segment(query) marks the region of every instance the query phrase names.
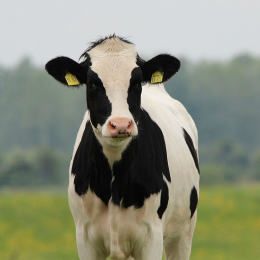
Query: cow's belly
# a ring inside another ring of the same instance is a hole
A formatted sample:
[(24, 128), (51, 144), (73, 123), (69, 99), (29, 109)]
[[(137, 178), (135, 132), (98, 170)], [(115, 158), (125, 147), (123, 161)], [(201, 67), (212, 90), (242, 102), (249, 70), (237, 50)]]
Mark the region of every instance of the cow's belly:
[(115, 259), (124, 257), (126, 259), (134, 254), (138, 255), (138, 250), (142, 249), (145, 244), (151, 236), (154, 229), (157, 227), (162, 231), (162, 222), (158, 217), (157, 212), (160, 202), (160, 194), (153, 195), (146, 199), (143, 207), (137, 209), (133, 207), (126, 208), (121, 208), (111, 203), (106, 205), (93, 193), (88, 191), (84, 196), (79, 197), (73, 190), (73, 185), (70, 185), (69, 190), (69, 200), (70, 206), (76, 227), (82, 235), (77, 237), (77, 244), (87, 248), (86, 244), (88, 244), (97, 251), (104, 257), (110, 256), (115, 258)]

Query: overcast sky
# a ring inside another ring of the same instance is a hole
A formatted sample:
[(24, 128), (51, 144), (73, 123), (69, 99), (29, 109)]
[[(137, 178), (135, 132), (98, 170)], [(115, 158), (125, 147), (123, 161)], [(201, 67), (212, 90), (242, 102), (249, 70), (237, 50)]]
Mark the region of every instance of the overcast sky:
[(132, 0), (69, 0), (1, 0), (0, 29), (0, 64), (11, 65), (16, 63), (24, 56), (31, 56), (36, 64), (43, 64), (51, 58), (60, 55), (65, 55), (77, 59), (89, 42), (114, 32), (134, 42), (141, 55), (150, 56), (160, 52), (167, 52), (179, 56), (184, 56), (193, 60), (208, 59), (220, 60), (227, 59), (241, 52), (247, 52), (260, 56), (260, 0)]

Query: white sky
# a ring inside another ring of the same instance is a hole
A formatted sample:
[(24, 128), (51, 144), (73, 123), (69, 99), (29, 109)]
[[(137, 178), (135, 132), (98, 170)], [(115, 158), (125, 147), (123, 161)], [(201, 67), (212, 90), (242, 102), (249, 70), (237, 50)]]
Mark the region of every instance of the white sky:
[(242, 52), (247, 52), (260, 56), (260, 0), (132, 0), (49, 0), (0, 0), (1, 7), (0, 24), (0, 64), (11, 65), (16, 63), (24, 56), (31, 56), (36, 64), (43, 64), (51, 58), (60, 55), (65, 55), (77, 59), (90, 42), (98, 38), (115, 32), (119, 35), (124, 36), (135, 43), (140, 54), (147, 57), (160, 52), (167, 52), (177, 56), (184, 56), (193, 60), (208, 59), (223, 60)]

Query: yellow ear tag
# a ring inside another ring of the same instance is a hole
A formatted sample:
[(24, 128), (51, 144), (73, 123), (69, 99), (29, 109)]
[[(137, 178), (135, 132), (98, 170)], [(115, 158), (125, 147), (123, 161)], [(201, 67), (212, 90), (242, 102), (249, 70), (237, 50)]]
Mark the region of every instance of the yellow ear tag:
[(80, 85), (80, 83), (76, 77), (76, 76), (70, 73), (67, 73), (65, 76), (65, 78), (69, 86), (73, 86)]
[(158, 83), (162, 83), (163, 79), (163, 74), (165, 73), (158, 71), (157, 71), (153, 73), (151, 79), (151, 83), (154, 84)]

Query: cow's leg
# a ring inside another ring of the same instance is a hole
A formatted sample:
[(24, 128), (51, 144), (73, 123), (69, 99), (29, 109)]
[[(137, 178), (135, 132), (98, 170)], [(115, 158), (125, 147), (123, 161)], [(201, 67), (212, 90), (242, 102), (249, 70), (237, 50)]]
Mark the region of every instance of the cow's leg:
[(179, 236), (181, 237), (177, 238), (171, 240), (165, 241), (165, 250), (167, 258), (165, 259), (170, 260), (189, 260), (190, 258), (192, 243), (192, 239), (195, 227), (197, 217), (195, 213), (190, 223), (187, 223), (183, 230), (183, 233)]
[(77, 225), (76, 228), (76, 238), (78, 253), (80, 260), (97, 260), (106, 259), (106, 256), (101, 253), (103, 252), (99, 252), (95, 250), (95, 249), (88, 240), (86, 234), (86, 230), (84, 225)]
[(78, 253), (80, 260), (90, 259), (91, 260), (96, 260), (95, 252), (94, 251), (86, 240), (86, 237), (84, 225), (77, 225), (76, 228), (76, 238)]
[(140, 249), (136, 255), (135, 253), (134, 259), (143, 260), (161, 260), (163, 255), (163, 234), (161, 222), (160, 224), (155, 226), (151, 225), (149, 228), (149, 232), (147, 237), (146, 238), (147, 240)]

